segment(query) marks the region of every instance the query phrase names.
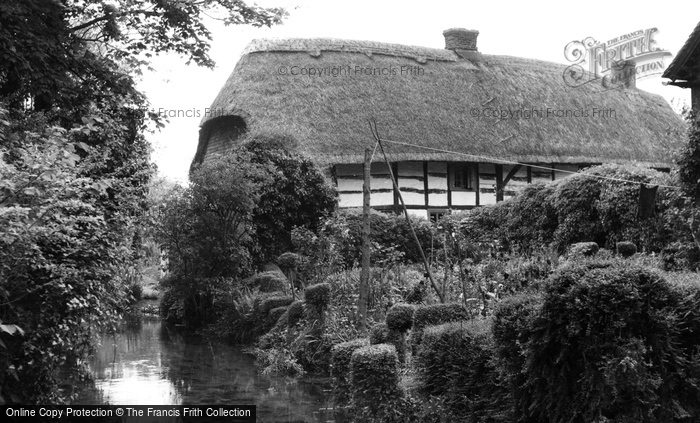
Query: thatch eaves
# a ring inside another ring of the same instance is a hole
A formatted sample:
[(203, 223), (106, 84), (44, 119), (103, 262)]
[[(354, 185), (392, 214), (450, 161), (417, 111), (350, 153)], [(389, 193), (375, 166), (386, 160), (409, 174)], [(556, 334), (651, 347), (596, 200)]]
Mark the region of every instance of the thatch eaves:
[[(448, 152), (431, 151), (403, 145), (387, 144), (386, 149), (391, 161), (425, 160), (464, 161), (469, 159), (449, 152), (455, 152), (529, 163), (580, 163), (635, 162), (654, 167), (670, 167), (685, 130), (684, 124), (662, 97), (635, 89), (605, 89), (598, 80), (576, 87), (568, 86), (563, 77), (566, 66), (543, 61), (504, 56), (485, 55), (475, 52), (460, 55), (448, 50), (371, 42), (328, 39), (290, 39), (286, 40), (255, 40), (246, 50), (211, 107), (213, 112), (201, 121), (204, 129), (224, 114), (242, 117), (249, 130), (293, 135), (299, 143), (299, 150), (322, 164), (362, 162), (364, 149), (375, 145), (366, 119), (375, 117), (381, 135), (387, 139), (426, 146)], [(511, 116), (491, 117), (495, 110), (513, 112)], [(308, 75), (314, 68), (317, 76)]]

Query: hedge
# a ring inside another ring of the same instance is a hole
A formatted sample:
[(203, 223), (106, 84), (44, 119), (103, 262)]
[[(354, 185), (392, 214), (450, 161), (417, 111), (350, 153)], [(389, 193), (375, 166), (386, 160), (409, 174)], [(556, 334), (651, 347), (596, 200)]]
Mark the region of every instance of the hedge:
[(445, 403), (454, 414), (467, 421), (480, 422), (484, 421), (499, 422), (512, 422), (509, 390), (503, 387), (493, 356), (495, 351), (489, 323), (485, 321), (453, 322), (425, 328), (421, 348), (415, 360), (419, 385), (422, 392), (429, 396), (438, 396), (443, 398)]
[(637, 248), (635, 244), (631, 242), (618, 242), (616, 245), (616, 250), (619, 255), (625, 258), (630, 257), (637, 253)]
[(492, 331), (495, 343), (495, 355), (498, 366), (504, 378), (504, 385), (511, 391), (513, 400), (512, 409), (513, 415), (522, 417), (528, 415), (528, 409), (532, 400), (527, 389), (521, 389), (527, 381), (527, 376), (525, 372), (526, 356), (525, 346), (528, 340), (529, 328), (532, 321), (539, 311), (543, 300), (541, 295), (526, 293), (506, 298), (498, 303), (494, 311)]
[(421, 341), (421, 335), (423, 328), (432, 325), (437, 325), (454, 321), (469, 320), (471, 316), (464, 306), (458, 303), (451, 303), (447, 304), (441, 304), (427, 305), (416, 307), (413, 317), (413, 327), (411, 335), (412, 341), (413, 353), (416, 354)]
[(678, 417), (685, 414), (693, 421), (697, 421), (700, 390), (697, 383), (700, 370), (697, 353), (700, 340), (686, 337), (690, 323), (684, 310), (683, 291), (669, 284), (654, 271), (619, 261), (580, 264), (559, 269), (550, 279), (547, 285), (542, 306), (523, 335), (526, 340), (526, 387), (515, 392), (516, 397), (527, 391), (531, 421), (594, 421), (603, 416), (614, 421), (684, 421)]
[(288, 286), (288, 282), (285, 276), (278, 271), (265, 271), (267, 272), (262, 272), (255, 275), (250, 279), (249, 284), (255, 287), (259, 287), (260, 292), (266, 293), (271, 292), (285, 291)]
[(330, 302), (331, 286), (327, 283), (318, 283), (320, 284), (313, 285), (306, 288), (305, 295), (305, 299), (306, 303), (312, 306), (318, 310), (322, 310), (326, 308)]
[(386, 343), (389, 337), (389, 329), (386, 323), (377, 323), (370, 328), (369, 335), (369, 341), (370, 345)]
[(413, 315), (415, 310), (414, 306), (407, 304), (403, 304), (399, 303), (391, 307), (387, 313), (386, 320), (386, 324), (389, 329), (400, 332), (404, 332), (412, 328), (413, 322)]
[(298, 300), (291, 303), (288, 308), (288, 314), (287, 323), (289, 327), (293, 326), (302, 319), (304, 314), (303, 307), (303, 301)]
[(285, 307), (291, 304), (293, 300), (292, 297), (286, 296), (272, 296), (261, 300), (259, 308), (259, 312), (264, 316), (269, 314), (271, 310), (280, 307)]
[(578, 256), (588, 257), (595, 256), (599, 249), (598, 243), (593, 242), (579, 242), (571, 245), (569, 249), (569, 256), (580, 257)]
[[(273, 326), (277, 323), (279, 322), (280, 318), (284, 315), (287, 310), (287, 306), (280, 306), (282, 307), (277, 307), (269, 311), (269, 322), (271, 322)], [(286, 322), (281, 322), (281, 324), (286, 324)]]
[(401, 391), (399, 387), (398, 358), (394, 347), (387, 344), (379, 344), (361, 347), (353, 352), (351, 358), (351, 392), (353, 405), (360, 407), (367, 407), (371, 410), (377, 410), (380, 405), (389, 403), (401, 397)]
[(357, 349), (369, 345), (368, 338), (360, 338), (334, 345), (331, 350), (331, 365), (330, 367), (335, 399), (337, 403), (342, 404), (347, 403), (350, 398), (350, 365), (353, 352)]

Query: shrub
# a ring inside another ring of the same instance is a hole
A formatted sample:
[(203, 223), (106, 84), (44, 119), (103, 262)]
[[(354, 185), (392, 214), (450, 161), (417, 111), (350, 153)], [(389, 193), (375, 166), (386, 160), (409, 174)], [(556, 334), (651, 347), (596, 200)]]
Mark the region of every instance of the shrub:
[(532, 421), (594, 421), (604, 417), (616, 421), (673, 421), (678, 416), (691, 417), (688, 410), (696, 410), (700, 393), (696, 384), (686, 381), (687, 375), (698, 375), (697, 368), (689, 367), (691, 359), (678, 343), (683, 330), (681, 313), (682, 295), (655, 272), (624, 262), (594, 262), (562, 268), (549, 279), (541, 310), (532, 321), (526, 337), (527, 383), (525, 387), (531, 396), (530, 408)]
[(497, 365), (503, 375), (505, 384), (512, 394), (513, 403), (512, 413), (516, 416), (526, 416), (532, 400), (529, 395), (529, 390), (524, 388), (527, 378), (525, 371), (525, 345), (528, 339), (529, 326), (541, 307), (542, 299), (541, 295), (522, 294), (506, 298), (499, 302), (494, 312), (493, 333)]
[(439, 304), (420, 306), (416, 308), (413, 317), (413, 329), (411, 335), (412, 339), (413, 353), (417, 353), (417, 348), (420, 344), (421, 340), (421, 335), (423, 328), (433, 325), (437, 325), (454, 321), (467, 320), (471, 317), (467, 309), (461, 304), (453, 303), (447, 304)]
[(270, 310), (269, 315), (269, 320), (273, 325), (277, 323), (287, 310), (287, 306), (280, 306), (282, 307), (277, 307)]
[(281, 307), (285, 307), (291, 304), (293, 300), (288, 296), (273, 296), (262, 299), (259, 306), (259, 312), (263, 315), (267, 315), (272, 310)]
[(392, 306), (387, 313), (386, 320), (386, 324), (389, 329), (399, 332), (405, 332), (411, 328), (413, 324), (414, 307), (408, 304), (397, 304)]
[(616, 250), (619, 255), (626, 258), (630, 257), (637, 253), (637, 248), (635, 244), (631, 242), (618, 242), (616, 245)]
[(305, 301), (312, 306), (318, 310), (322, 310), (326, 308), (330, 302), (330, 298), (331, 288), (330, 284), (326, 283), (318, 283), (320, 284), (313, 285), (306, 288), (305, 295)]
[(349, 402), (350, 374), (350, 370), (351, 358), (354, 351), (369, 344), (368, 338), (360, 338), (334, 345), (331, 350), (331, 365), (330, 367), (335, 399), (336, 403), (343, 404)]
[(578, 243), (572, 244), (569, 250), (570, 256), (575, 256), (573, 257), (579, 256), (588, 257), (595, 256), (598, 251), (599, 251), (599, 247), (597, 243), (593, 242), (582, 242)]
[(419, 383), (422, 391), (429, 396), (442, 396), (452, 412), (468, 421), (499, 421), (508, 422), (512, 421), (509, 407), (510, 397), (508, 391), (501, 386), (498, 373), (493, 359), (494, 351), (493, 339), (490, 333), (489, 323), (485, 321), (475, 322), (455, 322), (427, 327), (424, 331), (421, 349), (416, 358), (416, 366)]
[(284, 271), (295, 270), (298, 268), (301, 263), (301, 257), (297, 254), (289, 252), (285, 252), (277, 258), (277, 263), (280, 268)]
[(303, 318), (303, 301), (298, 300), (291, 303), (288, 308), (288, 312), (287, 323), (289, 327), (293, 326)]
[(398, 358), (394, 347), (386, 344), (379, 344), (361, 347), (353, 352), (351, 358), (351, 388), (353, 404), (360, 407), (367, 407), (374, 411), (382, 404), (392, 402), (401, 396), (401, 391), (399, 387)]
[(369, 335), (369, 339), (370, 345), (381, 344), (386, 343), (389, 337), (389, 329), (386, 323), (377, 323), (370, 328)]
[(677, 270), (675, 271), (686, 270), (697, 271), (700, 267), (700, 248), (693, 242), (673, 242), (664, 248), (661, 253), (663, 264), (665, 270)]
[(266, 293), (284, 291), (287, 287), (287, 279), (283, 274), (277, 271), (267, 271), (256, 274), (252, 277), (249, 283), (250, 283), (251, 287), (258, 287), (260, 291)]

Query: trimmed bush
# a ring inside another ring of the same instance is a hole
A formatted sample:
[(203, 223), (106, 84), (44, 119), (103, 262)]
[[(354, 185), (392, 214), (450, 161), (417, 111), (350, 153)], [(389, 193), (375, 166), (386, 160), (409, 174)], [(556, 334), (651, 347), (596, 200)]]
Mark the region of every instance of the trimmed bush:
[(290, 304), (288, 308), (288, 314), (287, 323), (289, 327), (293, 326), (303, 318), (304, 313), (303, 306), (303, 301), (297, 300)]
[(492, 332), (494, 339), (497, 365), (503, 375), (505, 387), (509, 388), (513, 399), (512, 412), (514, 416), (528, 416), (528, 408), (532, 401), (528, 389), (522, 389), (528, 379), (525, 370), (526, 359), (525, 352), (525, 346), (527, 342), (530, 324), (539, 311), (543, 300), (540, 295), (526, 294), (521, 294), (516, 296), (508, 297), (499, 302), (494, 311)]
[(280, 306), (282, 307), (277, 307), (269, 311), (269, 320), (273, 325), (277, 323), (287, 310), (287, 306)]
[(367, 407), (371, 410), (376, 410), (380, 405), (389, 403), (401, 397), (401, 391), (399, 387), (398, 359), (395, 347), (385, 344), (380, 344), (361, 347), (353, 352), (351, 358), (351, 383), (352, 401), (355, 406), (362, 407)]
[(259, 310), (262, 315), (267, 315), (272, 310), (279, 307), (285, 307), (291, 304), (293, 300), (288, 296), (273, 296), (261, 300)]
[(326, 283), (318, 283), (320, 284), (313, 285), (306, 288), (305, 295), (305, 301), (312, 306), (318, 310), (322, 310), (326, 308), (330, 302), (330, 298), (331, 288), (330, 284)]
[(469, 320), (471, 316), (464, 306), (458, 303), (451, 303), (447, 304), (439, 304), (420, 306), (416, 308), (413, 317), (413, 328), (411, 334), (413, 353), (416, 354), (421, 341), (421, 335), (423, 328), (433, 325), (437, 325), (450, 322), (464, 320)]
[(350, 368), (351, 358), (354, 351), (369, 344), (368, 338), (360, 338), (334, 345), (331, 350), (331, 365), (330, 367), (335, 400), (339, 404), (344, 404), (350, 401)]
[(635, 244), (631, 242), (618, 242), (616, 245), (616, 249), (618, 254), (625, 258), (630, 257), (637, 253), (637, 248)]
[(684, 350), (680, 341), (685, 330), (681, 291), (665, 281), (656, 272), (625, 262), (595, 262), (562, 268), (550, 278), (541, 309), (533, 319), (526, 336), (527, 388), (530, 396), (530, 421), (597, 421), (603, 416), (613, 421), (678, 421), (680, 415), (697, 422), (700, 393), (697, 383), (689, 381), (700, 374), (693, 358), (688, 355), (697, 353), (697, 340), (692, 348)]
[(386, 323), (378, 323), (373, 325), (369, 332), (369, 339), (370, 345), (386, 343), (389, 337), (389, 329)]
[(397, 304), (392, 306), (387, 313), (386, 320), (386, 324), (389, 329), (399, 332), (405, 332), (412, 327), (413, 323), (414, 306), (407, 304)]
[(590, 257), (595, 256), (599, 249), (598, 243), (593, 242), (582, 242), (571, 245), (569, 250), (570, 256), (577, 257)]
[(413, 316), (413, 328), (419, 330), (427, 326), (435, 325), (460, 320), (468, 320), (470, 316), (469, 312), (465, 309), (463, 305), (458, 303), (449, 303), (447, 304), (436, 304), (417, 307)]
[(301, 263), (301, 257), (297, 254), (289, 252), (285, 252), (277, 258), (277, 263), (280, 268), (284, 271), (295, 270), (298, 268)]
[(254, 287), (258, 287), (260, 291), (266, 293), (283, 291), (287, 288), (288, 284), (286, 277), (281, 272), (275, 271), (265, 271), (267, 272), (262, 272), (255, 275), (250, 279), (249, 284)]
[(425, 328), (421, 349), (415, 360), (419, 384), (422, 391), (429, 396), (441, 396), (451, 411), (462, 419), (472, 422), (493, 421), (509, 422), (513, 421), (509, 406), (510, 398), (508, 390), (502, 387), (493, 357), (495, 351), (489, 323), (484, 320), (474, 322), (454, 322)]

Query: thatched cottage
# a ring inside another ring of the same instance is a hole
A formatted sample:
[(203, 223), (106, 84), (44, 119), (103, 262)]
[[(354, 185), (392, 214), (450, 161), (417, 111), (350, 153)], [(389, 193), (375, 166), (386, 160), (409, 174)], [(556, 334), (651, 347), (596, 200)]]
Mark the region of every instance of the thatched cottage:
[(695, 111), (700, 112), (700, 23), (698, 23), (686, 42), (682, 47), (662, 76), (673, 80), (668, 84), (691, 89), (691, 99), (692, 107)]
[[(595, 81), (575, 88), (564, 82), (565, 66), (537, 60), (482, 54), (477, 50), (477, 31), (454, 29), (445, 31), (445, 50), (374, 42), (331, 39), (254, 40), (245, 50), (233, 72), (203, 118), (195, 164), (235, 146), (239, 136), (247, 131), (291, 134), (298, 142), (298, 149), (315, 160), (339, 188), (341, 207), (359, 207), (362, 203), (362, 165), (365, 148), (375, 146), (367, 118), (375, 117), (391, 165), (410, 213), (433, 218), (451, 209), (466, 209), (507, 199), (526, 183), (559, 179), (585, 166), (609, 162), (633, 162), (660, 169), (670, 169), (685, 125), (661, 97), (636, 89), (633, 82), (624, 88), (610, 89)], [(371, 204), (374, 209), (399, 211), (398, 201), (381, 155), (376, 153), (371, 168)]]

